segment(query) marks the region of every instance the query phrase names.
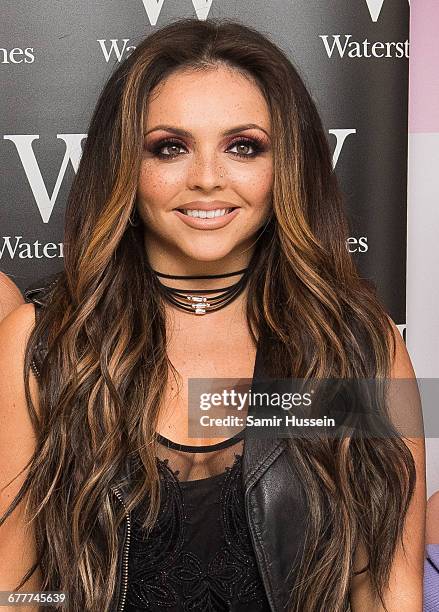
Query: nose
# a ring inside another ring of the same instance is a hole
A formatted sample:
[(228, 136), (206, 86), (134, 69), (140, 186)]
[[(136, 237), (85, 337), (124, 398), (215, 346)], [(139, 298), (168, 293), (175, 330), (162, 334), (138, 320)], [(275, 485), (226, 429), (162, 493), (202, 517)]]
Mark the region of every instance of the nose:
[(188, 176), (187, 178), (188, 188), (194, 190), (210, 191), (224, 187), (226, 179), (226, 172), (216, 157), (215, 153), (207, 151), (201, 151), (194, 155), (192, 162), (188, 170)]

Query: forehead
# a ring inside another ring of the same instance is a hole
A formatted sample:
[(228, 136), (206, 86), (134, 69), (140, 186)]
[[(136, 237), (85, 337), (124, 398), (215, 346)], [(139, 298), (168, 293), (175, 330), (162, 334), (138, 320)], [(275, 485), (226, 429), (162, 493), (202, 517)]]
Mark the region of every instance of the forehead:
[(157, 124), (168, 123), (179, 124), (194, 128), (214, 128), (215, 126), (244, 123), (256, 123), (268, 130), (270, 126), (270, 118), (268, 106), (261, 91), (252, 78), (231, 67), (220, 66), (201, 70), (178, 70), (161, 82), (152, 93), (148, 102), (145, 117), (146, 129), (150, 128)]

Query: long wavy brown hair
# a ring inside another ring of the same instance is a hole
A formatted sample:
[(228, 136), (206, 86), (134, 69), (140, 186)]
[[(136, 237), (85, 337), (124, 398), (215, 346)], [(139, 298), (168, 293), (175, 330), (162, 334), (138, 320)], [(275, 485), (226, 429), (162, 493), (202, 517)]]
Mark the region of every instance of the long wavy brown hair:
[[(68, 591), (71, 611), (99, 612), (108, 608), (115, 588), (117, 559), (120, 552), (117, 529), (124, 515), (109, 491), (129, 455), (141, 458), (145, 473), (128, 496), (129, 511), (146, 493), (151, 497), (145, 527), (154, 525), (160, 502), (159, 478), (155, 456), (154, 434), (170, 363), (166, 349), (165, 313), (155, 277), (145, 262), (143, 227), (128, 222), (135, 213), (137, 185), (143, 147), (143, 123), (150, 93), (166, 77), (180, 67), (207, 70), (224, 63), (251, 76), (261, 89), (271, 113), (274, 173), (271, 220), (258, 241), (257, 258), (248, 289), (247, 316), (254, 341), (263, 332), (271, 338), (266, 348), (272, 376), (306, 378), (386, 378), (396, 346), (393, 329), (372, 285), (361, 279), (345, 246), (349, 231), (326, 137), (316, 107), (299, 74), (285, 54), (263, 34), (236, 22), (184, 19), (155, 31), (116, 69), (103, 90), (91, 120), (81, 162), (69, 196), (65, 228), (65, 268), (54, 288), (28, 343), (25, 366), (25, 384), (29, 410), (39, 436), (24, 485), (9, 510), (26, 495), (29, 517), (35, 530), (44, 590)], [(308, 506), (304, 552), (291, 595), (291, 612), (340, 611), (346, 608), (356, 546), (362, 541), (368, 556), (368, 570), (373, 590), (382, 597), (414, 487), (415, 473), (413, 458), (402, 438), (393, 437), (373, 439), (345, 436), (341, 438), (289, 439), (289, 452), (304, 485)], [(41, 370), (38, 415), (32, 404), (29, 388), (29, 370), (34, 349), (40, 338), (48, 337), (48, 351)]]

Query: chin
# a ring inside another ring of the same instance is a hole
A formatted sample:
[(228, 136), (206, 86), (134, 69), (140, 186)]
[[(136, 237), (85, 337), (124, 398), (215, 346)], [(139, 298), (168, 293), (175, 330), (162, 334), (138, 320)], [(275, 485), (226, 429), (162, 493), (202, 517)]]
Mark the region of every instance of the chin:
[(187, 258), (195, 261), (208, 263), (227, 259), (234, 251), (233, 246), (226, 248), (224, 244), (214, 249), (213, 245), (203, 246), (195, 249), (193, 244), (191, 248), (180, 248), (183, 255)]
[(205, 253), (207, 252), (201, 250), (196, 252), (186, 252), (185, 255), (187, 258), (199, 262), (211, 263), (219, 261), (226, 259), (230, 252), (226, 252), (222, 251), (217, 253), (213, 252)]

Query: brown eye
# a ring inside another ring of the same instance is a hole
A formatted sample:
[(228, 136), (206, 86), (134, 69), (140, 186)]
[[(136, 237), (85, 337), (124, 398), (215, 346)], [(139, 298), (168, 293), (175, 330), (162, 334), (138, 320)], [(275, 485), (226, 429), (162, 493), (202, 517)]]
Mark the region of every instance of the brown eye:
[[(250, 139), (241, 139), (234, 142), (228, 149), (235, 155), (243, 158), (247, 157), (248, 158), (255, 157), (262, 149), (258, 142), (254, 141)], [(235, 152), (231, 149), (236, 149), (236, 152)]]
[[(163, 147), (161, 147), (161, 151), (162, 155), (169, 156), (173, 156), (178, 155), (179, 151), (181, 147), (177, 145), (173, 144), (171, 145), (167, 145)], [(163, 153), (164, 149), (165, 151), (167, 148), (168, 152)]]
[(242, 143), (244, 144), (239, 144), (235, 145), (237, 148), (237, 152), (241, 154), (248, 154), (250, 149), (252, 148), (251, 145), (247, 143)]
[[(182, 153), (187, 152), (186, 147), (178, 141), (171, 138), (160, 141), (152, 148), (152, 152), (157, 158), (165, 160), (174, 159)], [(258, 155), (264, 148), (260, 143), (255, 140), (246, 138), (241, 138), (230, 145), (228, 149), (235, 156), (243, 158), (252, 158)], [(236, 152), (232, 150), (236, 148)]]
[(167, 139), (158, 143), (153, 149), (153, 154), (161, 159), (171, 159), (179, 156), (181, 149), (186, 149), (183, 145), (177, 141)]

